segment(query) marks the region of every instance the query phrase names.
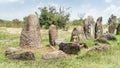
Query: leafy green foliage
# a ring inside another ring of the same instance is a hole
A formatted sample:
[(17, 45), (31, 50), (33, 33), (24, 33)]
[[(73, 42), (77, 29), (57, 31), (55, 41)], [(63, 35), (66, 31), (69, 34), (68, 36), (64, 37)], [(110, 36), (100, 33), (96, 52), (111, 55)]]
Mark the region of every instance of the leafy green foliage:
[(85, 20), (81, 19), (79, 20), (74, 20), (72, 23), (72, 25), (76, 26), (83, 25), (83, 21)]
[(44, 26), (46, 28), (50, 28), (48, 27), (52, 24), (54, 24), (58, 27), (61, 28), (65, 27), (66, 23), (70, 20), (69, 19), (70, 14), (65, 12), (66, 11), (61, 10), (61, 7), (58, 12), (57, 9), (53, 6), (49, 7), (47, 7), (39, 8), (39, 9), (41, 13), (39, 20), (40, 18), (40, 24), (42, 28)]
[(118, 18), (117, 19), (117, 27), (119, 23), (120, 25), (120, 17)]
[(19, 28), (23, 26), (24, 25), (23, 22), (17, 19), (11, 20), (13, 21), (5, 20), (0, 19), (0, 27), (12, 27)]

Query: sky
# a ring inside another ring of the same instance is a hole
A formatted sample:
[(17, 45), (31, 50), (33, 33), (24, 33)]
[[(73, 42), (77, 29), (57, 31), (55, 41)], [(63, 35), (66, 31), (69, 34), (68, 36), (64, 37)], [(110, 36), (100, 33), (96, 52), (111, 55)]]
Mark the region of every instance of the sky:
[(12, 20), (17, 18), (18, 19), (23, 20), (23, 17), (28, 16), (30, 14), (34, 14), (34, 12), (36, 12), (40, 13), (41, 12), (37, 9), (40, 7), (49, 6), (49, 5), (54, 6), (57, 8), (61, 7), (59, 6), (66, 8), (70, 7), (69, 11), (67, 12), (70, 12), (71, 16), (70, 14), (70, 20), (79, 19), (79, 17), (81, 14), (85, 14), (84, 18), (86, 18), (88, 16), (93, 16), (94, 20), (96, 21), (97, 18), (101, 16), (103, 17), (103, 23), (106, 23), (111, 14), (113, 14), (117, 16), (118, 17), (120, 17), (120, 0), (0, 0), (0, 19), (8, 20)]

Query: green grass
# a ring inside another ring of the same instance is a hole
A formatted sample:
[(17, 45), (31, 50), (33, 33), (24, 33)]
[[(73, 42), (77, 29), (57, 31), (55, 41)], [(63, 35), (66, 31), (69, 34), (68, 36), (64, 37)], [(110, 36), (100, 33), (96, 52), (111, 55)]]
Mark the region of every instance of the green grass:
[[(18, 46), (19, 44), (19, 39), (20, 35), (18, 34), (12, 34), (0, 32), (0, 68), (120, 68), (120, 45), (116, 44), (119, 42), (120, 38), (120, 36), (118, 35), (116, 36), (118, 40), (116, 41), (109, 41), (111, 45), (108, 45), (112, 48), (107, 52), (103, 52), (90, 54), (91, 55), (86, 55), (86, 51), (88, 50), (85, 49), (81, 50), (81, 52), (77, 55), (71, 55), (68, 57), (64, 59), (53, 60), (49, 60), (51, 61), (41, 59), (41, 55), (44, 53), (49, 52), (45, 49), (38, 51), (35, 52), (36, 60), (37, 61), (22, 61), (12, 60), (5, 58), (4, 53), (5, 53), (5, 49), (9, 47), (20, 47)], [(42, 35), (41, 33), (42, 39), (42, 43), (44, 47), (49, 44), (48, 39), (48, 35), (47, 30), (42, 31)], [(70, 37), (70, 32), (64, 31), (60, 31), (59, 34), (59, 38), (65, 38), (69, 43)], [(89, 47), (93, 47), (94, 46), (94, 42), (93, 41), (95, 40), (87, 40), (83, 42), (86, 42)]]

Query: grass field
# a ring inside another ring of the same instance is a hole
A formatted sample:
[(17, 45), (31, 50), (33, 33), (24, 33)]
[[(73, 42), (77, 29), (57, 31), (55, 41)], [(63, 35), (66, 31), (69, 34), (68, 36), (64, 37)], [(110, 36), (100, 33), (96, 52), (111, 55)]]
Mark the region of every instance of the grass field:
[[(87, 49), (83, 49), (79, 54), (80, 55), (71, 55), (68, 57), (64, 59), (53, 60), (49, 60), (51, 61), (41, 59), (41, 55), (48, 52), (53, 51), (53, 50), (48, 47), (45, 46), (49, 44), (48, 39), (48, 35), (47, 30), (43, 30), (40, 32), (42, 32), (41, 36), (42, 34), (42, 43), (44, 47), (40, 49), (30, 50), (34, 52), (36, 57), (36, 61), (22, 61), (12, 60), (5, 58), (4, 54), (6, 49), (6, 48), (11, 47), (20, 47), (18, 46), (19, 44), (19, 40), (20, 34), (18, 33), (11, 33), (3, 31), (7, 28), (0, 28), (0, 68), (120, 68), (120, 45), (116, 44), (119, 42), (120, 38), (120, 36), (115, 36), (117, 37), (117, 41), (109, 41), (111, 45), (108, 45), (112, 48), (107, 52), (94, 53), (90, 55), (86, 55), (85, 52), (86, 54)], [(68, 41), (69, 41), (71, 32), (69, 31), (70, 32), (62, 31), (60, 29), (59, 34), (59, 38), (64, 38)], [(85, 41), (90, 48), (94, 46), (94, 42), (93, 41), (95, 40), (88, 40), (86, 41)]]

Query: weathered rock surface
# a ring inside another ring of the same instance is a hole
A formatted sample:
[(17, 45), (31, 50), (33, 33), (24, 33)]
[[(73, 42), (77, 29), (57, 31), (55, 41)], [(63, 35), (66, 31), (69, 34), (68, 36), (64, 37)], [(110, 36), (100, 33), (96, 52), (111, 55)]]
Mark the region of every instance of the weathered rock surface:
[(94, 21), (92, 16), (87, 16), (89, 17), (85, 19), (84, 24), (84, 31), (86, 39), (90, 39), (95, 37), (95, 32)]
[(104, 33), (100, 38), (106, 38), (108, 40), (117, 40), (117, 38), (111, 34), (107, 32), (108, 33)]
[(26, 22), (24, 27), (23, 28), (22, 33), (21, 31), (20, 42), (19, 46), (23, 48), (30, 47), (34, 48), (32, 47), (37, 48), (41, 48), (42, 47), (40, 33), (40, 29), (39, 20), (37, 16), (35, 15), (29, 15), (27, 18), (27, 22)]
[(10, 47), (8, 48), (7, 48), (5, 52), (5, 56), (14, 54), (15, 53), (19, 51), (21, 49), (19, 48)]
[(66, 41), (63, 37), (62, 39), (56, 39), (55, 41), (55, 45), (59, 45), (61, 43), (66, 43)]
[(95, 40), (95, 41), (100, 43), (109, 44), (108, 40), (106, 38), (102, 37)]
[(25, 52), (17, 54), (6, 55), (6, 56), (8, 59), (21, 60), (35, 60), (35, 58), (34, 53), (30, 52)]
[(52, 24), (49, 28), (49, 39), (50, 45), (55, 46), (55, 41), (58, 37), (58, 33), (56, 25)]
[(97, 20), (96, 24), (95, 25), (95, 38), (99, 38), (103, 33), (103, 29), (102, 22), (102, 17), (99, 17)]
[(116, 27), (116, 23), (117, 19), (116, 16), (112, 15), (111, 16), (108, 21), (109, 25), (108, 30), (108, 32), (113, 34), (115, 31)]
[(44, 55), (42, 55), (42, 58), (46, 60), (50, 60), (57, 59), (66, 58), (67, 56), (67, 54), (66, 54), (62, 51), (59, 50), (59, 51), (50, 52)]
[(116, 30), (116, 35), (120, 35), (120, 24), (118, 24), (117, 31)]
[(102, 45), (98, 46), (94, 46), (94, 47), (89, 49), (87, 52), (88, 53), (96, 52), (107, 51), (110, 49), (107, 45)]
[(74, 28), (71, 34), (71, 38), (70, 42), (78, 42), (80, 40), (79, 35), (79, 33), (77, 29), (75, 28)]
[(78, 43), (78, 45), (80, 48), (80, 49), (84, 48), (88, 48), (87, 44), (85, 43)]
[(79, 44), (69, 43), (61, 43), (59, 46), (59, 50), (61, 50), (66, 53), (69, 54), (78, 54), (78, 53), (80, 50)]
[(86, 38), (84, 32), (83, 26), (78, 26), (77, 28), (79, 35), (80, 41), (84, 41)]

